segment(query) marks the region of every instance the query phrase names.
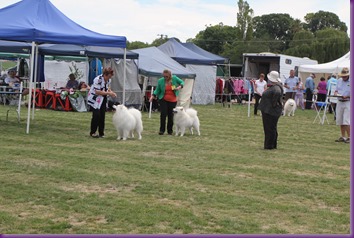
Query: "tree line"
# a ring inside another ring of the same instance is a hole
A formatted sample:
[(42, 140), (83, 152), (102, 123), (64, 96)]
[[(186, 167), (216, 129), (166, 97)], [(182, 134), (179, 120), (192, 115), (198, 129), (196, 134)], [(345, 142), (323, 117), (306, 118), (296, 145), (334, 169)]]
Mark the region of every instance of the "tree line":
[[(323, 11), (319, 11), (315, 13), (307, 13), (304, 17), (304, 23), (299, 19), (295, 19), (288, 14), (267, 14), (259, 16), (253, 16), (253, 10), (247, 2), (248, 1), (239, 0), (237, 4), (238, 8), (238, 12), (236, 15), (236, 22), (235, 26), (229, 26), (222, 23), (215, 25), (207, 25), (205, 29), (200, 31), (195, 37), (187, 40), (212, 53), (229, 58), (231, 63), (242, 64), (242, 53), (254, 53), (267, 52), (278, 53), (301, 57), (306, 57), (317, 60), (320, 63), (328, 62), (336, 59), (347, 53), (350, 49), (350, 40), (347, 33), (348, 28), (345, 23), (341, 21), (337, 15), (331, 12)], [(140, 42), (128, 42), (128, 49), (134, 49), (160, 45), (166, 42), (168, 38), (162, 36), (154, 40), (151, 44)]]

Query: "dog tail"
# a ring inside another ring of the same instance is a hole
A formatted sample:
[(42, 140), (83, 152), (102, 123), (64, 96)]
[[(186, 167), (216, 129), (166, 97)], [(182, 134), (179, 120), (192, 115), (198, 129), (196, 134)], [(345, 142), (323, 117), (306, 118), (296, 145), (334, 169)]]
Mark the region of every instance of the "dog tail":
[(196, 117), (197, 115), (197, 111), (196, 110), (192, 108), (188, 108), (187, 110), (186, 108), (186, 113), (191, 117)]

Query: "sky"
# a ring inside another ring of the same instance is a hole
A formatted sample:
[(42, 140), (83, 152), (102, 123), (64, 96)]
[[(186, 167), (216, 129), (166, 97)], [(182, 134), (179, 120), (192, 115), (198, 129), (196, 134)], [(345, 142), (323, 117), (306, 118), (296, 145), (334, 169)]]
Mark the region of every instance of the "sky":
[[(189, 38), (193, 38), (208, 25), (215, 25), (222, 22), (224, 25), (235, 26), (238, 9), (237, 4), (238, 0), (125, 0), (50, 0), (54, 5), (68, 17), (82, 26), (91, 30), (104, 34), (126, 36), (128, 41), (139, 41), (150, 43), (157, 38), (162, 36), (175, 37), (184, 42)], [(350, 27), (350, 0), (345, 0), (246, 0), (254, 11), (254, 16), (260, 16), (264, 14), (279, 13), (287, 13), (292, 17), (304, 21), (304, 16), (308, 13), (314, 13), (320, 10), (334, 12), (348, 27), (348, 35)], [(18, 2), (18, 0), (0, 0), (0, 9), (14, 3)]]

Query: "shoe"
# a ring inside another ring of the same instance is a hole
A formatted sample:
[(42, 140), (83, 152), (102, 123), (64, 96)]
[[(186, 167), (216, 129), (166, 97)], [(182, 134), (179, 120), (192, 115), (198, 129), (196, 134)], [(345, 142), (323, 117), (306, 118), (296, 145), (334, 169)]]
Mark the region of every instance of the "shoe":
[(345, 142), (347, 140), (345, 138), (341, 137), (338, 139), (334, 141), (337, 142)]
[(91, 134), (90, 132), (90, 136), (93, 138), (100, 138), (98, 137), (100, 136), (95, 133)]
[(169, 132), (168, 135), (173, 135), (173, 133), (171, 132)]
[(160, 130), (159, 135), (163, 135), (165, 133), (161, 131)]
[(350, 143), (350, 138), (348, 138), (343, 142), (346, 143)]
[(99, 138), (105, 138), (105, 136), (103, 135), (99, 135)]

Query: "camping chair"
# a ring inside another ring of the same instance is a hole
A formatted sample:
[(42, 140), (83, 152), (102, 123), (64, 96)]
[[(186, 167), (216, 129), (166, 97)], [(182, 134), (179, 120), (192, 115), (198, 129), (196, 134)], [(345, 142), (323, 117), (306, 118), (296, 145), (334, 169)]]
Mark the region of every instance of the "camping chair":
[(317, 101), (317, 94), (314, 94), (313, 97), (312, 101), (313, 103), (313, 108), (314, 108), (316, 112), (316, 116), (313, 122), (314, 124), (318, 118), (319, 119), (319, 123), (323, 125), (325, 120), (326, 120), (328, 125), (329, 123), (329, 122), (327, 118), (326, 113), (328, 102), (328, 98), (326, 98), (325, 102)]

